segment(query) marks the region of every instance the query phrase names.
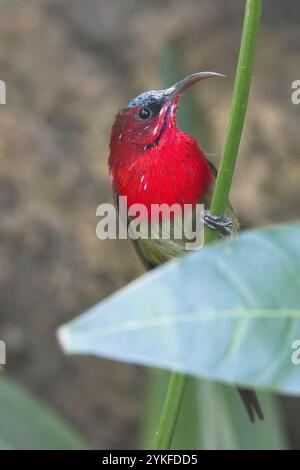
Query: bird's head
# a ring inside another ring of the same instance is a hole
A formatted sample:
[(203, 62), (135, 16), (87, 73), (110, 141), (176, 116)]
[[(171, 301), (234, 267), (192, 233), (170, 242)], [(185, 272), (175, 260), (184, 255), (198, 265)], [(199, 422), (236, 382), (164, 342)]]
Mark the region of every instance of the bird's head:
[(188, 76), (179, 81), (169, 88), (161, 90), (153, 90), (142, 93), (128, 102), (127, 106), (118, 113), (112, 130), (111, 141), (111, 149), (119, 147), (125, 144), (133, 145), (139, 151), (146, 151), (160, 143), (165, 137), (166, 131), (175, 128), (176, 124), (176, 113), (180, 95), (192, 85), (205, 78), (224, 76), (214, 72), (199, 72)]

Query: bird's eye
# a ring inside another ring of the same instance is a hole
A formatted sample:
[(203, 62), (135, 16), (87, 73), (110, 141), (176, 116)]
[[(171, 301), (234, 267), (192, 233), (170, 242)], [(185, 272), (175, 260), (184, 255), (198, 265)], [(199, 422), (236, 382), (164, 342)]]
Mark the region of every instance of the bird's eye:
[(149, 108), (145, 107), (144, 107), (139, 110), (138, 115), (139, 119), (146, 120), (150, 118), (152, 114), (151, 110)]

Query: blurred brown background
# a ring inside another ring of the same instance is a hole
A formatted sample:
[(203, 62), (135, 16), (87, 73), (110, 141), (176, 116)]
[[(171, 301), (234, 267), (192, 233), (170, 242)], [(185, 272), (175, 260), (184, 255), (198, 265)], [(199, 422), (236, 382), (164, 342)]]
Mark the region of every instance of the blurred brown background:
[[(199, 85), (195, 91), (212, 129), (213, 145), (205, 149), (209, 153), (219, 153), (222, 146), (230, 102), (241, 29), (243, 3), (226, 0), (145, 1), (137, 0), (13, 0), (1, 3), (0, 28), (0, 78), (7, 83), (7, 105), (0, 105), (0, 310), (0, 337), (8, 343), (8, 372), (67, 418), (99, 448), (126, 448), (136, 446), (136, 438), (143, 397), (144, 371), (139, 368), (92, 358), (65, 357), (60, 350), (54, 334), (57, 327), (141, 274), (142, 270), (129, 242), (96, 240), (96, 205), (112, 200), (107, 165), (109, 131), (115, 114), (127, 100), (146, 88), (160, 88), (159, 68), (165, 43), (175, 38), (182, 37), (186, 73), (210, 69), (227, 74), (226, 80)], [(300, 37), (299, 32), (300, 4), (276, 0), (265, 0), (265, 4), (249, 110), (232, 195), (233, 202), (245, 224), (254, 226), (299, 218), (300, 211), (299, 108), (291, 103), (291, 81), (300, 79), (299, 62)], [(292, 444), (299, 447), (297, 425), (300, 415), (300, 405), (296, 399), (285, 399), (283, 404)]]

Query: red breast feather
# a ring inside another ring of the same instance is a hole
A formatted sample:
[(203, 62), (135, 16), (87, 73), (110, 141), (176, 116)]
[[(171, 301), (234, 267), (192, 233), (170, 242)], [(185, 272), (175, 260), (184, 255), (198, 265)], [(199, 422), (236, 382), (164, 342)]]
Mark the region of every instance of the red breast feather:
[[(213, 179), (210, 167), (203, 153), (199, 148), (196, 141), (189, 135), (180, 131), (176, 126), (171, 125), (166, 128), (157, 144), (148, 148), (144, 145), (128, 142), (126, 135), (122, 143), (122, 133), (120, 129), (113, 129), (111, 144), (111, 151), (109, 159), (110, 172), (115, 194), (122, 196), (127, 196), (128, 207), (136, 203), (145, 204), (150, 215), (151, 204), (160, 204), (164, 203), (170, 205), (176, 203), (181, 205), (186, 204), (195, 204), (203, 199), (209, 190)], [(116, 137), (120, 142), (116, 143)]]

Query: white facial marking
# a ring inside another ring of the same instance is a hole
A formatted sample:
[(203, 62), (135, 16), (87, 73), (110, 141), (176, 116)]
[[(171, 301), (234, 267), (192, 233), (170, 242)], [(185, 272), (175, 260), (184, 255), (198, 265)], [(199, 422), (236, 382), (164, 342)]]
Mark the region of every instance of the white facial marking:
[(145, 175), (142, 175), (140, 182), (142, 183), (144, 179)]
[(145, 183), (144, 186), (144, 190), (148, 189), (147, 188), (147, 183)]

